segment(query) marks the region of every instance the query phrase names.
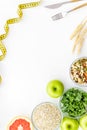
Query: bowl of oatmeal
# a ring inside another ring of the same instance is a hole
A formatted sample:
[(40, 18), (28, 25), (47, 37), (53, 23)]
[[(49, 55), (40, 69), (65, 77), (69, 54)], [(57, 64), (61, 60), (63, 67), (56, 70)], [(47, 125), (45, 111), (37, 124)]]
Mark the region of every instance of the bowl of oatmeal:
[(46, 103), (42, 103), (36, 106), (33, 111), (32, 114), (31, 119), (33, 124), (35, 128), (35, 129), (40, 130), (56, 130), (59, 126), (61, 122), (62, 117), (61, 114), (61, 113), (58, 107), (54, 104), (49, 102), (44, 102)]
[(87, 86), (87, 57), (81, 57), (83, 58), (76, 59), (72, 64), (70, 68), (70, 76), (73, 82), (77, 84), (78, 85), (83, 86)]

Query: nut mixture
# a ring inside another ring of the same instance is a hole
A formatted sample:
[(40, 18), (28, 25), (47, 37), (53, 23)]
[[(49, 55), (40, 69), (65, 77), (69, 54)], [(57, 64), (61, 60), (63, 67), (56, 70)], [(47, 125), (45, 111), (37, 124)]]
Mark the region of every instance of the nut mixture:
[(55, 130), (58, 126), (61, 120), (61, 114), (59, 110), (55, 105), (49, 103), (45, 103), (40, 105), (34, 110), (32, 118), (33, 120), (33, 122), (36, 128), (40, 130)]
[(81, 59), (79, 59), (79, 60), (72, 64), (71, 69), (71, 78), (77, 83), (82, 84), (86, 84), (87, 82), (87, 59), (85, 58)]

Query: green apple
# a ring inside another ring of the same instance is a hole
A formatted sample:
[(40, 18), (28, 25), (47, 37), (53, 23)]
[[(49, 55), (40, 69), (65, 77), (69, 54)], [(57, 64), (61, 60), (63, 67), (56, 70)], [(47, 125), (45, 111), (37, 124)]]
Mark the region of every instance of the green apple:
[(79, 121), (80, 122), (80, 126), (81, 126), (83, 130), (87, 130), (87, 114), (83, 116), (82, 116)]
[(79, 126), (79, 124), (77, 120), (72, 118), (66, 117), (64, 117), (61, 123), (61, 130), (78, 130)]
[(64, 86), (62, 82), (58, 80), (54, 80), (50, 81), (47, 85), (47, 89), (46, 87), (48, 95), (53, 98), (57, 98), (61, 96), (62, 95), (64, 90)]

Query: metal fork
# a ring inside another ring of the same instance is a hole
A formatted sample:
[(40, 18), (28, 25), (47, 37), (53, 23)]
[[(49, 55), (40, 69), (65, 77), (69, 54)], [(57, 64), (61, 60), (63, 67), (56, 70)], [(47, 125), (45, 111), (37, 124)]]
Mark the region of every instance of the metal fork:
[(45, 6), (47, 8), (51, 9), (55, 9), (60, 7), (65, 4), (77, 2), (81, 1), (83, 0), (70, 0), (72, 1), (67, 1), (54, 4)]
[(85, 6), (87, 6), (87, 3), (83, 3), (85, 4), (82, 4), (66, 12), (61, 12), (53, 16), (52, 15), (52, 19), (53, 21), (58, 20), (63, 18), (68, 14), (71, 12), (72, 12), (76, 10)]

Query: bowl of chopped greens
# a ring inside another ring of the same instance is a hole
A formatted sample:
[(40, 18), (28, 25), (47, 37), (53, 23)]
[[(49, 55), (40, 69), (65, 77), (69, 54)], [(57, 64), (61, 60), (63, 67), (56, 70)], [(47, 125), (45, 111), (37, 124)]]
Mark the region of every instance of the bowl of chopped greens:
[(83, 87), (87, 87), (87, 57), (82, 57), (78, 59), (77, 59), (71, 64), (70, 69), (70, 76), (73, 82), (82, 87), (85, 86)]
[(75, 118), (78, 118), (82, 116), (87, 113), (87, 92), (84, 91), (78, 88), (71, 88), (69, 89), (65, 92), (60, 100), (60, 104), (61, 110), (63, 114), (63, 115)]

